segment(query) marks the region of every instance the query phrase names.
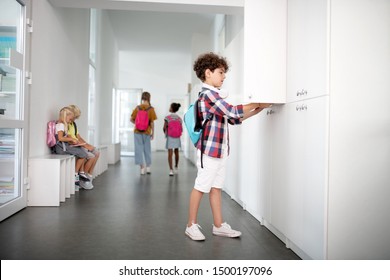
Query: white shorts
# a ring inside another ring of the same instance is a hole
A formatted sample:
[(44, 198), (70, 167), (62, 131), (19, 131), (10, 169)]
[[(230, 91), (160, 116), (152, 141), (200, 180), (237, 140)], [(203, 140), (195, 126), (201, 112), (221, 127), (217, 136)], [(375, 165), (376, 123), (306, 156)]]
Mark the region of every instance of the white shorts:
[(212, 187), (222, 189), (224, 185), (226, 174), (226, 161), (227, 157), (222, 158), (218, 158), (210, 157), (204, 154), (203, 155), (203, 168), (201, 168), (201, 154), (200, 150), (197, 150), (197, 165), (198, 171), (194, 186), (195, 189), (201, 192), (205, 193), (209, 193)]

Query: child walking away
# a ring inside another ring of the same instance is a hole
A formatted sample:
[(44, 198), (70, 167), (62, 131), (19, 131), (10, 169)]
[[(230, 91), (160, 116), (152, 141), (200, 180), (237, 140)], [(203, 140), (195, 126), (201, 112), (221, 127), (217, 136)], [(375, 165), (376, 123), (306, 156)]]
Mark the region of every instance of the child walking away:
[(91, 189), (93, 188), (92, 184), (88, 184), (89, 180), (85, 178), (85, 183), (81, 184), (80, 183), (79, 171), (80, 171), (88, 155), (81, 147), (76, 145), (80, 144), (78, 140), (68, 135), (69, 122), (70, 124), (74, 117), (73, 111), (69, 107), (65, 107), (60, 110), (59, 117), (56, 126), (56, 134), (57, 142), (55, 146), (55, 154), (70, 154), (76, 156), (75, 177), (76, 191), (80, 185), (83, 189)]
[[(228, 64), (225, 58), (219, 56), (213, 53), (207, 53), (198, 57), (194, 64), (194, 70), (197, 76), (203, 83), (199, 96), (198, 109), (203, 120), (210, 118), (204, 128), (203, 135), (194, 146), (197, 148), (197, 167), (198, 171), (194, 186), (190, 196), (189, 207), (189, 215), (185, 234), (193, 240), (199, 241), (205, 239), (197, 220), (197, 216), (200, 203), (204, 193), (208, 193), (211, 208), (213, 216), (213, 225), (212, 234), (214, 235), (234, 238), (241, 236), (241, 232), (236, 230), (232, 229), (230, 225), (223, 220), (221, 202), (221, 193), (225, 180), (226, 166), (229, 150), (229, 141), (228, 124), (234, 125), (239, 124), (246, 119), (259, 113), (261, 110), (270, 106), (270, 104), (260, 103), (253, 103), (234, 106), (226, 102), (222, 97), (221, 87), (225, 78), (225, 74), (228, 70)], [(203, 169), (201, 165), (201, 153), (203, 153)]]
[(130, 121), (135, 124), (134, 135), (135, 157), (135, 164), (140, 166), (140, 174), (142, 175), (151, 173), (151, 141), (154, 137), (154, 122), (157, 118), (154, 108), (151, 105), (151, 94), (148, 92), (143, 92), (141, 98), (141, 104), (136, 107), (131, 114)]
[[(168, 149), (168, 162), (170, 171), (169, 172), (169, 176), (174, 176), (174, 173), (177, 173), (178, 169), (179, 157), (179, 148), (181, 148), (181, 140), (180, 138), (182, 134), (182, 120), (178, 114), (176, 113), (179, 109), (181, 107), (180, 103), (171, 103), (169, 111), (171, 113), (164, 118), (164, 125), (163, 130), (166, 136), (166, 149)], [(173, 152), (175, 155), (175, 169), (173, 169), (173, 161), (172, 163)]]

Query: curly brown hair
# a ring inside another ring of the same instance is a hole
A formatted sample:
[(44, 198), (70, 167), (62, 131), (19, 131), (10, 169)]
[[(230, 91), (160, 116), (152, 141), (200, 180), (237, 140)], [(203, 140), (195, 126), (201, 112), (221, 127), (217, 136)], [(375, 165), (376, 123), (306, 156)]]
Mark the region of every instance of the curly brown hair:
[(203, 83), (206, 79), (205, 75), (205, 71), (208, 69), (212, 71), (212, 73), (215, 69), (219, 68), (222, 68), (227, 72), (229, 68), (227, 60), (223, 57), (211, 52), (207, 53), (205, 53), (199, 56), (195, 62), (194, 63), (193, 69), (198, 77)]

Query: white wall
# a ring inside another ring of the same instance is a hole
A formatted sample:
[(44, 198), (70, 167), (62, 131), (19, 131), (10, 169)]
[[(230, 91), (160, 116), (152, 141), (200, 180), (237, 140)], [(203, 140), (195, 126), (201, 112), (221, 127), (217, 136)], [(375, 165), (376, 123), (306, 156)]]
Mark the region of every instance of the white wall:
[[(210, 32), (201, 34), (202, 33), (197, 33), (193, 34), (191, 42), (191, 65), (187, 70), (191, 76), (191, 87), (192, 89), (189, 98), (189, 104), (193, 103), (197, 98), (199, 92), (201, 88), (201, 81), (197, 77), (193, 69), (193, 64), (197, 57), (201, 54), (213, 50), (214, 41), (212, 29), (213, 31), (215, 23), (212, 27), (211, 25), (209, 31)], [(191, 162), (196, 163), (196, 149), (188, 137), (185, 137), (185, 145), (184, 154)]]
[(118, 83), (118, 75), (119, 71), (118, 58), (118, 49), (117, 45), (107, 11), (98, 10), (98, 30), (100, 30), (98, 37), (97, 58), (97, 83), (96, 87), (97, 95), (97, 114), (96, 118), (99, 125), (97, 127), (97, 133), (99, 136), (99, 144), (107, 144), (112, 142), (112, 135), (113, 131), (112, 122), (112, 89), (117, 87)]
[(191, 78), (188, 70), (191, 66), (190, 53), (180, 52), (158, 51), (119, 51), (119, 83), (118, 87), (123, 89), (130, 88), (140, 88), (151, 93), (151, 103), (155, 110), (158, 118), (155, 124), (155, 137), (152, 143), (152, 150), (165, 150), (165, 137), (162, 130), (164, 117), (169, 111), (169, 105), (168, 95), (183, 96), (184, 98), (187, 94), (187, 86)]
[[(46, 122), (51, 119), (58, 119), (58, 111), (63, 107), (70, 104), (77, 104), (83, 113), (78, 121), (78, 125), (81, 135), (87, 138), (88, 118), (89, 28), (89, 9), (55, 8), (47, 1), (33, 1), (33, 12), (34, 30), (32, 38), (31, 70), (33, 74), (33, 83), (31, 87), (30, 118), (30, 157), (49, 153), (46, 143)], [(112, 89), (118, 82), (118, 59), (116, 43), (110, 23), (105, 11), (98, 11), (98, 27), (101, 33), (98, 37), (96, 72), (97, 109), (96, 116), (98, 125), (97, 130), (99, 144), (111, 142), (112, 128), (111, 118), (112, 112)]]
[[(31, 88), (31, 102), (30, 127), (32, 127), (30, 135), (30, 157), (49, 153), (45, 141), (46, 124), (49, 119), (58, 119), (58, 111), (63, 107), (70, 104), (77, 104), (83, 113), (78, 123), (82, 135), (87, 136), (88, 118), (88, 93), (89, 37), (89, 9), (58, 8), (52, 6), (47, 0), (33, 1), (33, 10), (34, 30), (32, 42), (32, 56), (31, 69), (33, 76), (33, 84)], [(98, 38), (96, 70), (96, 88), (97, 94), (96, 101), (97, 107), (96, 116), (98, 125), (97, 129), (98, 141), (97, 145), (111, 143), (112, 135), (112, 88), (141, 88), (152, 93), (152, 103), (156, 110), (158, 117), (156, 124), (156, 137), (152, 144), (152, 150), (165, 150), (165, 138), (162, 132), (163, 120), (169, 109), (169, 98), (173, 96), (178, 97), (188, 98), (188, 83), (191, 83), (191, 78), (194, 48), (192, 42), (188, 41), (188, 51), (155, 51), (151, 52), (137, 51), (126, 52), (118, 50), (113, 29), (107, 11), (98, 11)], [(208, 29), (199, 42), (202, 47), (202, 52), (211, 50)], [(201, 52), (197, 50), (196, 55)], [(124, 69), (119, 73), (119, 69)]]
[[(46, 125), (49, 120), (58, 118), (58, 113), (61, 108), (70, 104), (77, 104), (83, 112), (87, 112), (88, 102), (88, 55), (89, 33), (89, 10), (79, 9), (55, 8), (46, 0), (32, 2), (32, 14), (34, 25), (32, 37), (31, 58), (32, 85), (30, 87), (30, 117), (29, 156), (48, 154), (49, 150), (46, 145)], [(81, 118), (78, 124), (81, 131), (87, 131), (87, 118)]]
[[(243, 44), (244, 40), (243, 21), (243, 16), (227, 16), (225, 21), (226, 47), (223, 54), (227, 59), (229, 63), (229, 71), (227, 72), (223, 87), (228, 90), (229, 94), (227, 100), (230, 104), (235, 105), (242, 104), (243, 96), (243, 72), (244, 68), (243, 61)], [(229, 195), (239, 203), (242, 204), (242, 199), (240, 194), (242, 191), (241, 183), (242, 171), (240, 170), (247, 168), (248, 158), (244, 164), (241, 164), (243, 159), (242, 153), (246, 151), (247, 152), (254, 154), (253, 150), (247, 148), (250, 146), (242, 146), (243, 132), (248, 126), (247, 122), (240, 125), (229, 126), (230, 152), (229, 160), (227, 164), (228, 173), (227, 174), (225, 190)]]
[(390, 141), (390, 112), (388, 107), (390, 103), (390, 16), (389, 18), (390, 2), (385, 0), (372, 2), (367, 0), (351, 1), (333, 1), (331, 13), (333, 25), (331, 35), (330, 120), (329, 207), (328, 220), (328, 259), (390, 259)]

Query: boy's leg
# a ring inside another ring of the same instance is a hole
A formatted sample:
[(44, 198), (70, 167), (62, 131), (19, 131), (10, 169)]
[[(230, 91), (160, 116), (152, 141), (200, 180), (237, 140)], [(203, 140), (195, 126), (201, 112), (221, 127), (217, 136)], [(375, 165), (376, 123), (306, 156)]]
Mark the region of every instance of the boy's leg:
[(189, 217), (187, 226), (185, 232), (185, 234), (193, 240), (197, 241), (201, 241), (205, 240), (205, 236), (203, 234), (200, 230), (201, 229), (200, 225), (197, 224), (197, 215), (201, 199), (202, 199), (203, 193), (203, 192), (193, 189), (190, 196)]
[(98, 159), (99, 159), (100, 154), (101, 153), (97, 151), (93, 151), (94, 156), (95, 154), (94, 160), (90, 169), (88, 173), (91, 175), (93, 174), (93, 171)]
[(86, 176), (90, 179), (92, 179), (88, 177), (88, 174), (92, 174), (92, 169), (96, 161), (95, 157), (97, 156), (93, 153), (94, 152), (88, 150), (85, 148), (83, 148), (85, 151), (87, 155), (86, 162), (84, 166), (84, 172)]
[(189, 227), (193, 224), (197, 224), (197, 216), (200, 203), (203, 196), (203, 192), (201, 192), (195, 189), (193, 189), (190, 196), (189, 214), (187, 226)]
[(214, 224), (216, 227), (220, 227), (223, 222), (222, 214), (221, 199), (221, 189), (217, 188), (211, 188), (209, 195), (210, 206), (211, 206), (213, 217)]
[(75, 171), (77, 173), (81, 170), (82, 170), (83, 165), (85, 160), (84, 158), (76, 158), (76, 162)]
[(90, 171), (93, 164), (95, 160), (95, 158), (88, 158), (85, 164), (84, 168), (84, 172), (90, 174), (91, 174), (91, 171)]
[(213, 225), (213, 235), (235, 238), (241, 236), (241, 232), (236, 230), (232, 229), (230, 225), (225, 222), (223, 222), (222, 214), (221, 201), (221, 196), (222, 190), (217, 188), (211, 188), (209, 199), (210, 199), (210, 203), (213, 215), (214, 224)]

